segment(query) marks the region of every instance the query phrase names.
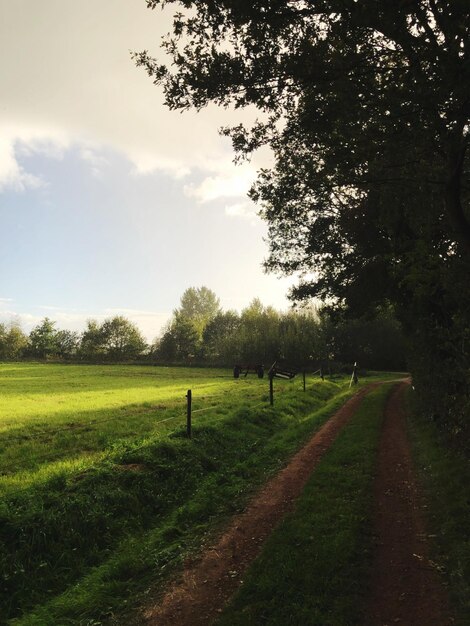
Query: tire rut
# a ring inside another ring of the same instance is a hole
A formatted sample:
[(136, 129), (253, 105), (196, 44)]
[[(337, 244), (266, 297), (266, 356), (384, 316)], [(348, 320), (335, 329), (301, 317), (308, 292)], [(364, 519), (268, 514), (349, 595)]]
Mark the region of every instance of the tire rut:
[(267, 483), (248, 505), (244, 512), (234, 517), (225, 532), (216, 543), (204, 551), (200, 557), (184, 570), (178, 580), (172, 583), (158, 603), (143, 610), (140, 624), (147, 626), (201, 626), (211, 624), (222, 611), (229, 599), (243, 582), (243, 574), (261, 551), (263, 544), (274, 528), (293, 507), (315, 467), (334, 441), (339, 433), (354, 415), (364, 396), (380, 383), (374, 383), (363, 388), (343, 405), (317, 432), (310, 440), (291, 460), (288, 465)]
[(377, 473), (374, 486), (374, 532), (376, 545), (373, 557), (371, 577), (372, 584), (366, 610), (366, 626), (418, 626), (446, 626), (453, 623), (450, 613), (447, 594), (434, 565), (429, 557), (429, 544), (425, 526), (424, 503), (417, 484), (406, 427), (406, 415), (404, 405), (404, 393), (407, 383), (400, 383), (392, 393), (386, 405), (377, 462)]

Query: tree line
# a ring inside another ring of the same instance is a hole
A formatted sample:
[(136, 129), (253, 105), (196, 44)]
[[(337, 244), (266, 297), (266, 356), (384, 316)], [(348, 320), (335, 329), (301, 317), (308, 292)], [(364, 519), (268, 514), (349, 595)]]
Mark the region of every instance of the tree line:
[(393, 370), (404, 369), (404, 340), (400, 326), (390, 309), (381, 309), (372, 317), (350, 320), (332, 316), (327, 310), (310, 307), (281, 312), (270, 306), (265, 306), (256, 298), (240, 313), (230, 310), (224, 311), (216, 294), (205, 286), (198, 288), (190, 288), (185, 291), (177, 308), (160, 336), (151, 344), (147, 343), (138, 327), (124, 316), (115, 316), (100, 322), (89, 319), (82, 333), (57, 328), (57, 323), (46, 317), (28, 335), (24, 333), (18, 323), (0, 324), (0, 360), (35, 359), (73, 360), (87, 362), (116, 362), (143, 361), (168, 364), (201, 364), (233, 367), (235, 365), (267, 365), (280, 360), (296, 366), (309, 367), (332, 362), (350, 364), (357, 361), (361, 367)]

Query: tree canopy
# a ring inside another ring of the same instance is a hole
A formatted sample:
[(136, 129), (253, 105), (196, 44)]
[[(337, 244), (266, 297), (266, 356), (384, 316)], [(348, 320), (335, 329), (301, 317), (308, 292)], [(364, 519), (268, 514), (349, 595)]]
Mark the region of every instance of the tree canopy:
[(413, 359), (417, 384), (428, 390), (440, 370), (452, 371), (452, 378), (439, 378), (446, 390), (440, 407), (429, 408), (429, 413), (446, 413), (456, 397), (469, 396), (468, 344), (470, 299), (467, 286), (470, 264), (469, 162), (467, 152), (470, 109), (470, 14), (468, 0), (400, 0), (392, 3), (373, 0), (259, 0), (249, 3), (236, 0), (147, 0), (148, 7), (175, 5), (173, 31), (162, 44), (170, 60), (155, 59), (146, 51), (135, 54), (135, 59), (164, 90), (167, 105), (173, 109), (201, 108), (210, 103), (238, 108), (257, 107), (261, 118), (250, 128), (239, 125), (221, 131), (230, 136), (239, 159), (266, 144), (273, 150), (274, 167), (261, 171), (251, 192), (268, 224), (270, 252), (266, 268), (284, 273), (299, 272), (303, 277), (291, 295), (296, 299), (318, 296), (361, 313), (392, 301), (414, 342)]
[(470, 252), (470, 224), (468, 210), (468, 164), (465, 159), (468, 138), (469, 96), (469, 14), (467, 1), (410, 0), (393, 3), (349, 0), (298, 1), (264, 0), (249, 4), (235, 0), (192, 2), (148, 0), (148, 7), (175, 4), (182, 10), (175, 15), (173, 34), (163, 43), (172, 60), (166, 66), (143, 51), (135, 58), (164, 89), (169, 108), (203, 107), (210, 102), (238, 107), (255, 105), (264, 116), (251, 130), (239, 126), (223, 131), (231, 135), (238, 155), (247, 155), (263, 144), (271, 145), (277, 162), (272, 170), (262, 171), (251, 195), (262, 203), (264, 216), (270, 225), (271, 254), (267, 267), (286, 271), (318, 269), (318, 277), (298, 288), (295, 295), (343, 296), (345, 283), (360, 282), (365, 271), (383, 274), (378, 252), (397, 254), (396, 241), (419, 237), (436, 238), (445, 250)]
[(175, 318), (183, 319), (191, 324), (194, 328), (200, 340), (205, 327), (220, 311), (220, 302), (214, 291), (204, 286), (198, 288), (192, 287), (185, 290), (181, 298), (180, 307), (174, 311)]

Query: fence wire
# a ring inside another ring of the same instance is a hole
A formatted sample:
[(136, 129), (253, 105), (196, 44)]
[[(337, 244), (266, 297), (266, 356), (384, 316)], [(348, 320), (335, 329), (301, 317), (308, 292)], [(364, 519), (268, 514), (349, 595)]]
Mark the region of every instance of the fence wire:
[[(30, 436), (26, 435), (8, 436), (1, 440), (2, 444), (8, 444), (9, 442), (20, 441), (27, 443), (33, 443), (47, 437), (52, 437), (63, 432), (84, 430), (99, 425), (116, 421), (121, 421), (130, 417), (129, 415), (120, 415), (102, 419), (92, 420), (86, 423), (76, 424), (72, 424), (49, 430), (44, 430)], [(32, 470), (18, 468), (17, 464), (11, 463), (0, 468), (0, 479), (13, 476), (7, 472), (23, 471), (27, 472)], [(10, 491), (7, 487), (3, 494), (3, 498), (11, 498), (31, 490), (31, 485), (17, 490)], [(193, 410), (192, 409), (191, 414), (199, 414), (207, 412), (223, 407), (228, 407), (223, 402), (218, 404)], [(183, 425), (186, 417), (183, 410), (181, 414), (175, 415), (156, 421), (156, 426), (178, 419), (181, 420)], [(62, 458), (52, 459), (48, 453), (43, 455), (34, 455), (34, 462), (49, 461), (49, 463), (59, 462), (65, 460)], [(223, 398), (230, 401), (230, 390), (221, 394), (213, 395), (207, 394), (207, 399)], [(263, 405), (268, 406), (267, 401), (264, 400), (256, 404), (248, 406), (249, 409), (255, 409)], [(147, 440), (142, 445), (130, 449), (130, 452), (137, 451), (149, 445)], [(244, 399), (253, 399), (253, 396), (245, 396)], [(166, 410), (175, 410), (177, 405)], [(96, 451), (97, 454), (103, 454), (104, 451)], [(282, 388), (281, 393), (287, 391), (287, 389)], [(202, 394), (201, 399), (206, 397)]]

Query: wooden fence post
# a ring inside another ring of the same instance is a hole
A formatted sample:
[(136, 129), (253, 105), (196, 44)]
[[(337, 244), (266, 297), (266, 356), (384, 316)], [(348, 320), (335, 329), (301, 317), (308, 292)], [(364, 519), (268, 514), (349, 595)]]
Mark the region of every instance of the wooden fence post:
[(273, 378), (274, 378), (272, 373), (270, 373), (269, 378), (269, 387), (270, 401), (270, 405), (273, 406), (274, 402), (273, 383)]
[(191, 439), (191, 423), (192, 401), (192, 391), (189, 389), (186, 396), (187, 400), (187, 437)]

